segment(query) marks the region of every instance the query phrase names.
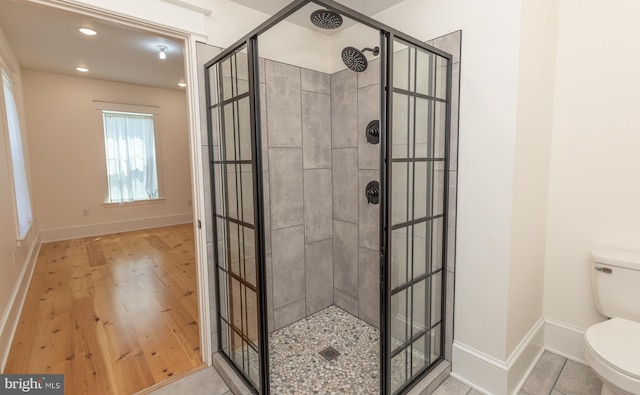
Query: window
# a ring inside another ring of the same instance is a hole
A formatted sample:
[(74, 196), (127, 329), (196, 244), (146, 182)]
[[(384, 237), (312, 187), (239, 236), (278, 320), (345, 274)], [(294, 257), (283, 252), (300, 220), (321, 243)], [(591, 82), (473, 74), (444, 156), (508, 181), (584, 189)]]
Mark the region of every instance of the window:
[(5, 108), (6, 112), (9, 147), (10, 167), (11, 165), (15, 199), (15, 203), (17, 226), (18, 239), (21, 240), (25, 237), (33, 221), (30, 195), (25, 162), (25, 157), (23, 148), (20, 124), (15, 97), (13, 91), (13, 83), (7, 74), (3, 70), (2, 75)]
[(156, 157), (156, 148), (154, 128), (154, 114), (149, 114), (102, 110), (105, 139), (106, 165), (107, 170), (108, 188), (107, 203), (120, 203), (159, 199), (158, 172)]

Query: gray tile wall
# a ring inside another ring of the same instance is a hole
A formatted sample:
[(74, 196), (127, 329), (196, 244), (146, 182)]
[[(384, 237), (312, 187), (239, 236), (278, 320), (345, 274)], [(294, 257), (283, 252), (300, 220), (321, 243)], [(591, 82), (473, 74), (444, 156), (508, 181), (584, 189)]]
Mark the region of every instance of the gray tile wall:
[(372, 60), (366, 72), (358, 73), (346, 70), (331, 75), (332, 94), (331, 98), (333, 158), (333, 212), (334, 296), (334, 303), (359, 318), (375, 326), (379, 326), (379, 214), (380, 206), (368, 204), (364, 192), (367, 184), (371, 181), (379, 181), (380, 144), (374, 145), (367, 142), (365, 130), (370, 121), (380, 119), (380, 87), (379, 60)]
[(453, 321), (454, 309), (455, 264), (457, 189), (457, 171), (458, 149), (459, 121), (460, 82), (462, 31), (459, 30), (437, 38), (427, 43), (435, 47), (453, 55), (452, 62), (452, 79), (451, 102), (450, 133), (449, 162), (449, 177), (447, 210), (448, 214), (445, 242), (446, 248), (446, 302), (445, 312), (446, 316), (445, 327), (445, 359), (451, 362), (454, 325)]
[(267, 273), (269, 287), (268, 314), (270, 318), (270, 330), (277, 330), (333, 304), (332, 191), (331, 110), (331, 82), (330, 75), (267, 60), (261, 62), (260, 67), (265, 72), (261, 84), (264, 93), (261, 99), (261, 110), (266, 136), (267, 151), (269, 166), (265, 176), (265, 219), (268, 229), (266, 237), (269, 267)]
[[(214, 266), (214, 242), (211, 228), (212, 220), (211, 191), (210, 174), (208, 161), (209, 153), (209, 144), (207, 124), (207, 116), (205, 111), (200, 111), (201, 139), (201, 150), (203, 161), (203, 177), (205, 208), (205, 217), (207, 249), (208, 280), (209, 290), (209, 301), (211, 313), (210, 318), (211, 333), (210, 333), (212, 348), (214, 351), (218, 349), (217, 336), (217, 316), (215, 299), (216, 289)], [(201, 43), (197, 43), (196, 48), (196, 55), (198, 67), (198, 81), (199, 105), (201, 109), (206, 108), (206, 91), (204, 71), (204, 65), (210, 60), (221, 52), (220, 48), (215, 47)]]
[[(373, 325), (379, 325), (379, 247), (379, 206), (367, 204), (363, 189), (369, 181), (379, 180), (379, 146), (367, 143), (364, 131), (370, 120), (379, 119), (380, 102), (379, 63), (373, 60), (365, 73), (355, 73), (348, 70), (330, 75), (266, 60), (262, 67), (265, 71), (262, 113), (266, 121), (269, 163), (268, 174), (271, 241), (271, 261), (270, 282), (273, 286), (272, 308), (273, 330), (335, 304)], [(298, 230), (302, 224), (305, 231), (285, 241), (280, 231), (294, 227)], [(288, 291), (277, 289), (286, 284)], [(293, 256), (300, 261), (294, 264)]]

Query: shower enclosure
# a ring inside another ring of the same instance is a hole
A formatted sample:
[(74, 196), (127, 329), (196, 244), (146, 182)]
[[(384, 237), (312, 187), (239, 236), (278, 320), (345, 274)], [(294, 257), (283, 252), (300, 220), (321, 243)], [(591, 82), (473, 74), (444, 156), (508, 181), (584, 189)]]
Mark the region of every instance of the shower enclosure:
[[(446, 250), (449, 132), (452, 56), (334, 2), (323, 0), (297, 0), (205, 65), (212, 194), (218, 349), (254, 393), (313, 393), (330, 388), (337, 392), (394, 394), (406, 392), (444, 358)], [(329, 61), (318, 70), (293, 65), (299, 40), (283, 40), (284, 24), (310, 25), (308, 51), (325, 51)], [(313, 377), (307, 383), (299, 377)]]

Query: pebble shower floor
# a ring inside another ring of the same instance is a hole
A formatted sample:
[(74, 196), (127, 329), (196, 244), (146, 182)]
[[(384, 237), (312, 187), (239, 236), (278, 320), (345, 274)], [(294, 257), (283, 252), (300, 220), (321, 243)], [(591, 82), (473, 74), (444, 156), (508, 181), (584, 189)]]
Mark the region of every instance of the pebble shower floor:
[[(337, 307), (331, 306), (305, 319), (273, 332), (270, 337), (271, 393), (278, 394), (379, 394), (379, 330)], [(329, 362), (318, 353), (330, 346), (334, 348), (341, 354)]]

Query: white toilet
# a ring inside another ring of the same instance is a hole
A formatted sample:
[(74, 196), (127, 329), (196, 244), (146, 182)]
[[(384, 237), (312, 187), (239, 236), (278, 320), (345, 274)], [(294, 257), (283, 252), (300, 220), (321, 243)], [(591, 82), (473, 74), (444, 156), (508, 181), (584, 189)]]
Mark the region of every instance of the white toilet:
[(614, 250), (597, 249), (591, 252), (591, 277), (593, 294), (597, 310), (611, 319), (594, 325), (587, 329), (585, 337), (585, 358), (603, 382), (602, 395), (640, 395), (640, 253)]

